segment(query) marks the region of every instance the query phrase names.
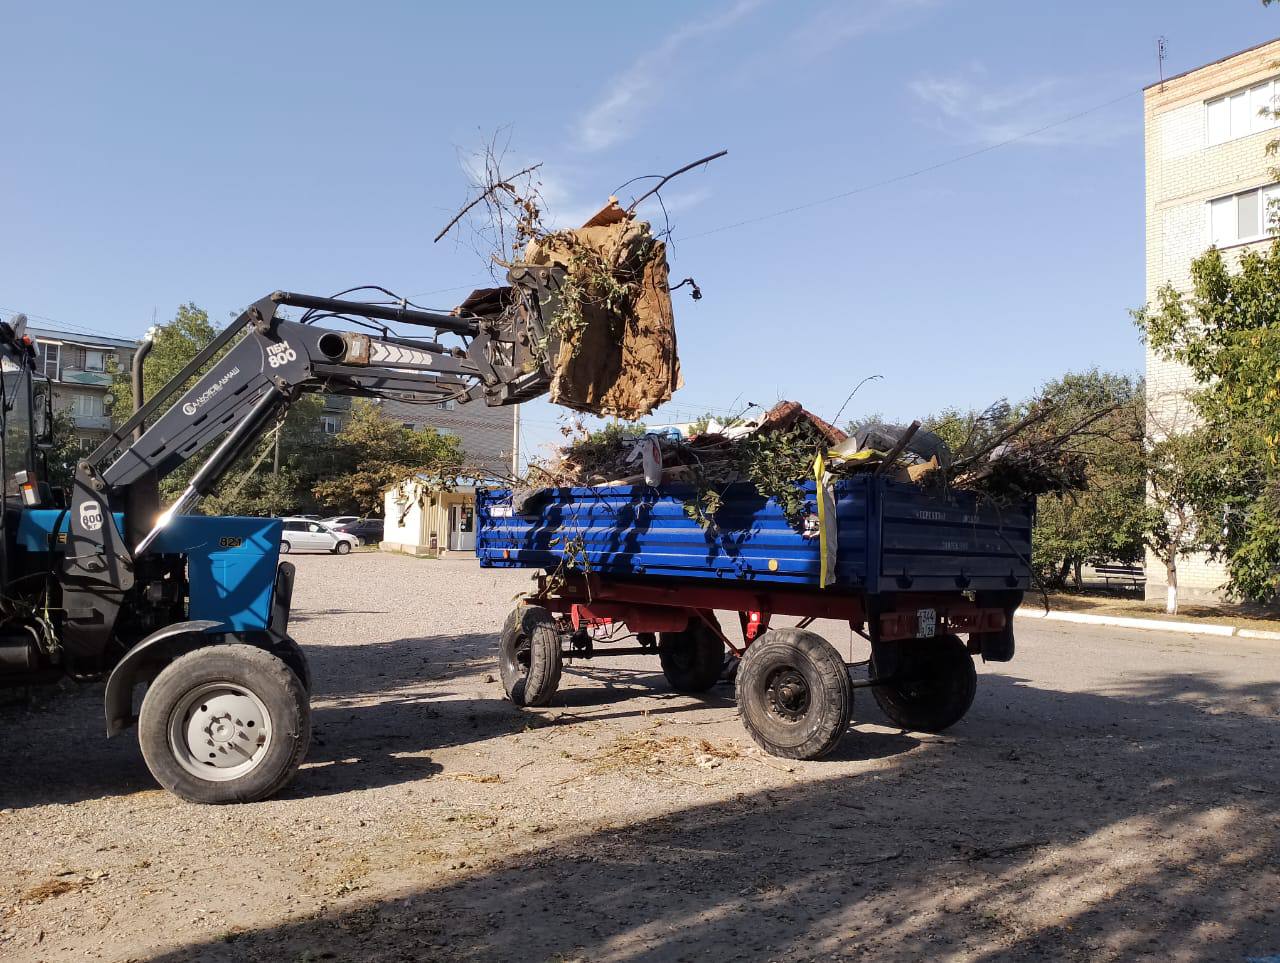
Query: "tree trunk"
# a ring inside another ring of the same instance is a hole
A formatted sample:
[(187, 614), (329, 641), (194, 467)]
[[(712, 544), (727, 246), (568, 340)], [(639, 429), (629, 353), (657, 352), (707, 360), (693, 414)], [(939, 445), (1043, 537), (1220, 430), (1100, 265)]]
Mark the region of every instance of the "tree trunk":
[(1176, 557), (1171, 557), (1166, 563), (1167, 594), (1166, 599), (1166, 614), (1176, 615), (1178, 611), (1178, 574)]
[(1057, 583), (1060, 587), (1065, 587), (1067, 583), (1067, 579), (1071, 566), (1071, 560), (1068, 558), (1062, 561), (1058, 574)]
[(1074, 587), (1076, 591), (1081, 591), (1083, 586), (1082, 579), (1082, 560), (1076, 559), (1073, 565), (1073, 575)]

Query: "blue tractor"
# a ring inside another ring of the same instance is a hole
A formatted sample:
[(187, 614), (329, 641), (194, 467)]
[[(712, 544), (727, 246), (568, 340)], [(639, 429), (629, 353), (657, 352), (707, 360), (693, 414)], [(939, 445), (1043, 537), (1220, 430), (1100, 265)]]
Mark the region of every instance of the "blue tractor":
[[(478, 292), (448, 315), (417, 308), (402, 300), (372, 302), (277, 292), (252, 304), (150, 400), (141, 398), (145, 343), (133, 365), (134, 414), (78, 463), (68, 491), (49, 485), (43, 457), (51, 442), (51, 385), (40, 374), (22, 315), (0, 325), (0, 387), (3, 393), (0, 456), (5, 502), (0, 518), (0, 685), (30, 685), (65, 678), (105, 681), (104, 706), (108, 736), (137, 724), (142, 755), (158, 782), (183, 799), (206, 804), (266, 799), (290, 781), (308, 749), (310, 730), (308, 661), (288, 630), (294, 567), (280, 561), (281, 523), (275, 519), (203, 516), (188, 514), (303, 392), (317, 392), (435, 404), (450, 400), (505, 406), (546, 392), (556, 346), (551, 324), (561, 268), (524, 268), (510, 286)], [(176, 503), (161, 511), (159, 481), (199, 454), (205, 457)], [(426, 337), (402, 337), (391, 325), (431, 328)], [(323, 319), (343, 319), (358, 331), (316, 326)], [(302, 313), (290, 321), (286, 307)]]

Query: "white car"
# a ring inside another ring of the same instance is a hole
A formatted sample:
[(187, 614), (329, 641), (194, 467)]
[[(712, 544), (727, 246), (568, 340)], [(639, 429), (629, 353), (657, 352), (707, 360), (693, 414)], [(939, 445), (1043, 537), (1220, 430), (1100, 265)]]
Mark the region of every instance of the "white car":
[(320, 551), (343, 555), (350, 552), (359, 545), (359, 539), (354, 536), (333, 531), (319, 521), (296, 517), (282, 518), (283, 528), (281, 539), (281, 554), (299, 551)]
[(331, 528), (346, 524), (350, 524), (360, 520), (358, 516), (333, 516), (318, 520), (324, 525)]

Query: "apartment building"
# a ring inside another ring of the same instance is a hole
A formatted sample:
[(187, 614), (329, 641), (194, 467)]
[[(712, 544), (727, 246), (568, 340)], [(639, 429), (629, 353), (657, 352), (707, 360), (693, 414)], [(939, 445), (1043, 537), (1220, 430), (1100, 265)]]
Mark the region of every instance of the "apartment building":
[[(1272, 169), (1280, 160), (1266, 155), (1266, 144), (1280, 136), (1280, 124), (1266, 112), (1280, 104), (1280, 45), (1280, 38), (1147, 87), (1144, 108), (1146, 185), (1146, 298), (1150, 303), (1167, 283), (1182, 291), (1190, 290), (1190, 263), (1213, 244), (1230, 256), (1270, 243), (1280, 191)], [(1185, 368), (1147, 352), (1146, 363), (1147, 401), (1154, 433), (1185, 429), (1192, 416), (1185, 396), (1194, 383)], [(1222, 566), (1199, 556), (1179, 565), (1179, 594), (1185, 599), (1215, 599), (1226, 576)], [(1163, 598), (1166, 589), (1164, 566), (1152, 557), (1147, 560), (1147, 598)]]
[[(465, 453), (467, 467), (506, 476), (510, 473), (513, 455), (515, 414), (512, 406), (490, 407), (479, 401), (463, 404), (451, 401), (434, 404), (413, 404), (383, 399), (380, 403), (382, 414), (413, 430), (432, 428), (441, 434), (457, 437)], [(327, 434), (335, 434), (340, 431), (350, 410), (352, 400), (348, 397), (325, 395), (321, 426)]]
[[(35, 341), (40, 371), (52, 381), (54, 408), (69, 413), (81, 450), (89, 451), (102, 441), (110, 430), (112, 405), (118, 400), (111, 397), (112, 371), (116, 367), (124, 371), (129, 371), (137, 345), (135, 341), (51, 329), (28, 327), (27, 332)], [(132, 402), (126, 398), (117, 401), (127, 406)]]

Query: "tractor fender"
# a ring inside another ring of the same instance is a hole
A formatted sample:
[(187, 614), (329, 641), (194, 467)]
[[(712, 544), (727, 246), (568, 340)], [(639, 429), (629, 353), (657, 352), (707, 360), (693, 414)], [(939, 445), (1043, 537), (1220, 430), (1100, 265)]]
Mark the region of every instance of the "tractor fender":
[(210, 634), (210, 630), (221, 628), (221, 622), (197, 620), (175, 623), (151, 634), (132, 647), (114, 667), (106, 683), (104, 698), (104, 706), (108, 738), (118, 734), (135, 721), (132, 711), (133, 690), (142, 665), (163, 651), (167, 661), (178, 655), (209, 645), (220, 644), (226, 638), (220, 634)]

